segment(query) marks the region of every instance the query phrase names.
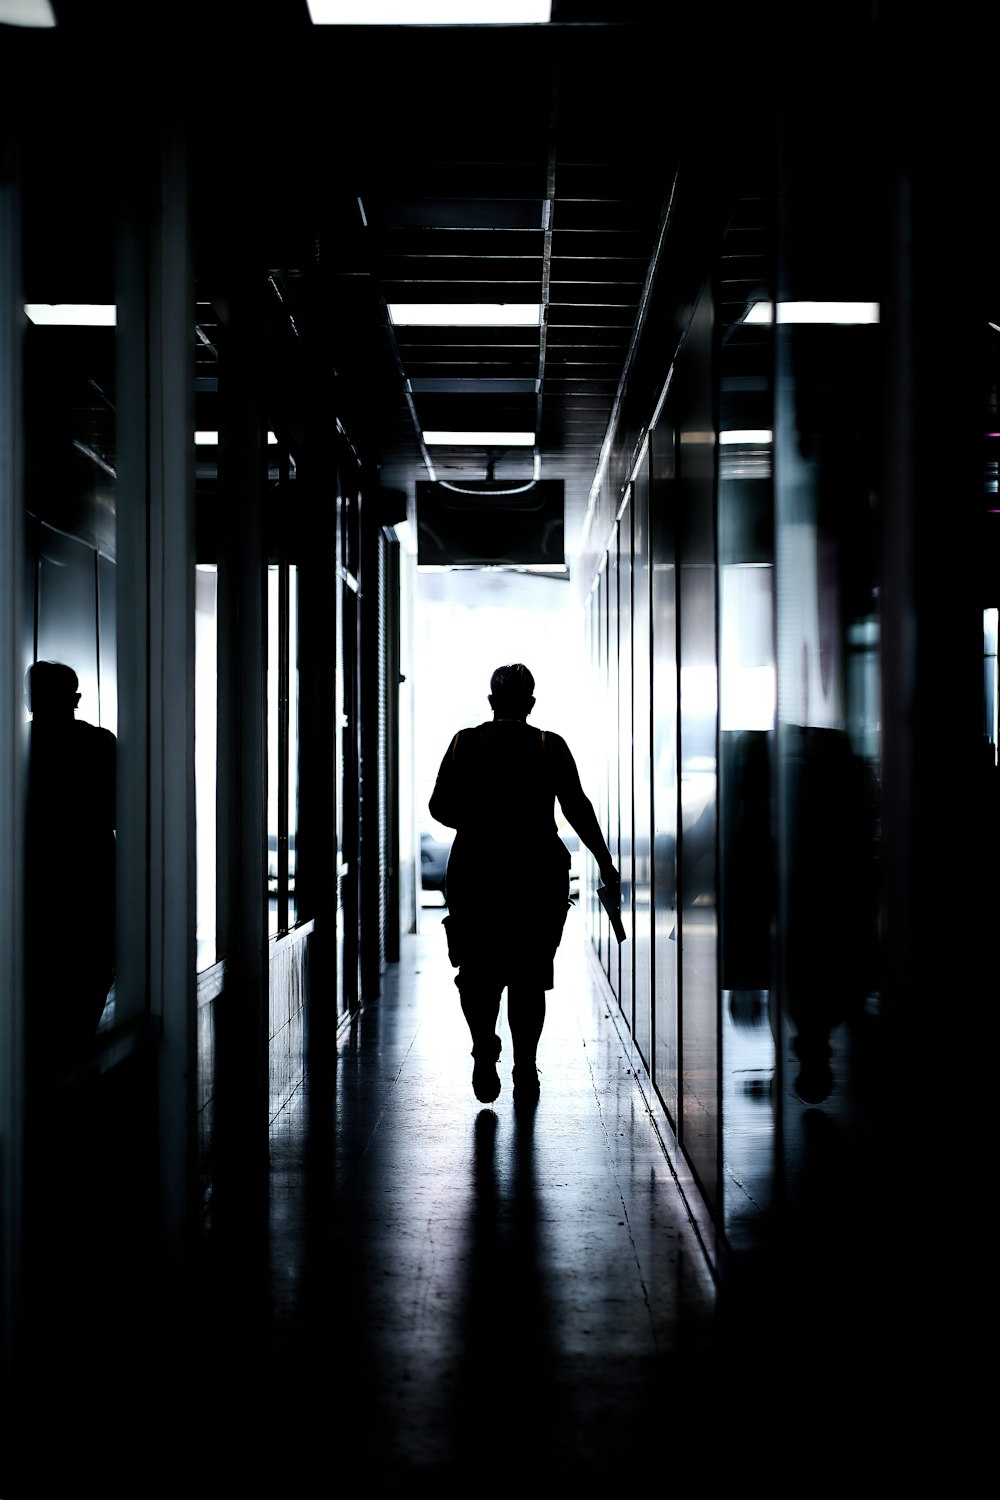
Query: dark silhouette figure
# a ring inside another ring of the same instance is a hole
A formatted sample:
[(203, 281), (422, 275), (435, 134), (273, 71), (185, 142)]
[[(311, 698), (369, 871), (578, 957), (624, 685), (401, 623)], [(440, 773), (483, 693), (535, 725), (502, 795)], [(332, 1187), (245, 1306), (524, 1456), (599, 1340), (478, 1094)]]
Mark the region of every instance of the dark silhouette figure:
[(92, 1042), (115, 977), (115, 910), (116, 738), (111, 732), (74, 717), (80, 695), (76, 673), (63, 663), (41, 661), (28, 670), (25, 698), (32, 717), (29, 726), (25, 885), (28, 1066), (32, 1072), (68, 1061)]
[(878, 986), (878, 893), (877, 788), (865, 763), (856, 755), (845, 732), (827, 728), (788, 726), (785, 764), (788, 837), (785, 855), (787, 862), (785, 1004), (793, 1032), (790, 1045), (800, 1065), (794, 1086), (802, 1102), (818, 1106), (831, 1096), (835, 1083), (831, 1062), (831, 1036), (840, 1024), (856, 1025), (863, 1016), (866, 996)]
[(456, 830), (447, 868), (446, 892), (449, 914), (445, 920), (451, 961), (459, 970), (456, 981), (473, 1042), (473, 1089), (480, 1102), (493, 1103), (501, 1088), (496, 1066), (502, 1043), (495, 1031), (503, 990), (507, 990), (508, 1018), (514, 1050), (513, 1077), (515, 1102), (531, 1102), (539, 1097), (536, 1051), (545, 1019), (545, 992), (554, 985), (553, 966), (569, 907), (569, 851), (557, 832), (554, 801), (597, 861), (603, 882), (617, 890), (621, 880), (566, 741), (556, 733), (536, 729), (525, 722), (535, 703), (533, 677), (523, 663), (499, 666), (491, 677), (489, 700), (494, 719), (455, 734), (441, 763), (429, 808), (435, 819)]

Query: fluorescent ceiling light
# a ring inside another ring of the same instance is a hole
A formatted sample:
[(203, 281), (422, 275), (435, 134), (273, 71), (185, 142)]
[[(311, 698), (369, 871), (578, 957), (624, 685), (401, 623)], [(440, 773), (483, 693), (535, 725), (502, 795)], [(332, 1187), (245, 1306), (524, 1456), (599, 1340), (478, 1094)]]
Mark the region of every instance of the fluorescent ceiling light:
[(394, 324), (428, 326), (537, 327), (540, 321), (540, 303), (468, 303), (464, 304), (390, 303), (389, 310)]
[[(788, 301), (778, 303), (776, 321), (781, 324), (819, 324), (860, 325), (877, 324), (880, 320), (880, 307), (878, 303), (863, 302), (813, 301)], [(760, 301), (751, 306), (743, 320), (745, 324), (766, 324), (774, 321), (773, 304), (769, 301)]]
[(469, 0), (308, 0), (310, 18), (315, 25), (425, 25), (540, 24), (550, 22), (552, 0), (477, 0), (470, 6)]
[(31, 322), (37, 325), (60, 326), (116, 326), (116, 305), (86, 304), (25, 304), (25, 312)]
[[(218, 431), (212, 430), (196, 430), (194, 435), (195, 445), (200, 446), (217, 446), (219, 439)], [(269, 445), (277, 444), (277, 436), (270, 430), (267, 434), (267, 441)]]
[(773, 435), (771, 430), (765, 429), (734, 429), (720, 431), (719, 436), (720, 445), (734, 444), (753, 445), (758, 446), (771, 444)]
[(491, 447), (533, 446), (535, 439), (534, 432), (500, 431), (459, 431), (440, 430), (424, 432), (423, 437), (426, 445), (475, 446)]
[(23, 27), (48, 28), (56, 26), (56, 19), (49, 0), (0, 0), (0, 24)]

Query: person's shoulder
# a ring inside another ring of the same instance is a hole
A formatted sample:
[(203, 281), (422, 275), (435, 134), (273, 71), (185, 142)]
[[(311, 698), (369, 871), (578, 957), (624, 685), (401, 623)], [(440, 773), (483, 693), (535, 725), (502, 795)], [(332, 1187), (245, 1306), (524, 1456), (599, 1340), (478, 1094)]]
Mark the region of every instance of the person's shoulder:
[(454, 758), (460, 748), (467, 749), (481, 740), (484, 733), (492, 727), (489, 722), (473, 725), (466, 725), (459, 729), (452, 735), (447, 752), (447, 757)]
[(116, 753), (117, 736), (107, 728), (85, 720), (74, 720), (77, 741), (82, 751), (84, 746), (94, 755), (102, 757), (110, 757)]
[(116, 737), (112, 731), (89, 720), (76, 718), (72, 721), (74, 725), (74, 731), (81, 737), (85, 736), (95, 741), (99, 740), (106, 741), (115, 741)]

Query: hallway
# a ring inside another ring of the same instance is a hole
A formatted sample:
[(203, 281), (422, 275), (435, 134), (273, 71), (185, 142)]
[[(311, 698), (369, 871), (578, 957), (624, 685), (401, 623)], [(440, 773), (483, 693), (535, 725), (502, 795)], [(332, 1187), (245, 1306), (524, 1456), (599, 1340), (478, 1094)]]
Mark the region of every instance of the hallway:
[[(142, 1166), (115, 1159), (86, 1131), (45, 1184), (32, 1281), (41, 1298), (7, 1460), (21, 1480), (4, 1498), (75, 1484), (95, 1457), (102, 1495), (258, 1493), (262, 1485), (321, 1493), (355, 1481), (376, 1494), (424, 1492), (445, 1482), (505, 1496), (517, 1485), (639, 1485), (651, 1475), (773, 1494), (775, 1443), (796, 1483), (830, 1487), (891, 1462), (896, 1481), (964, 1463), (939, 1377), (952, 1300), (937, 1235), (915, 1228), (888, 1253), (883, 1215), (896, 1219), (898, 1188), (882, 1211), (838, 1208), (838, 1171), (824, 1170), (821, 1230), (791, 1238), (764, 1280), (746, 1267), (732, 1293), (713, 1276), (705, 1211), (645, 1101), (574, 908), (560, 949), (539, 1056), (542, 1094), (533, 1111), (513, 1110), (509, 1079), (510, 1043), (502, 1010), (501, 1096), (482, 1108), (471, 1091), (472, 1062), (437, 909), (423, 914), (421, 934), (403, 936), (400, 961), (384, 972), (382, 994), (342, 1029), (329, 1088), (313, 1075), (271, 1119), (267, 1247), (247, 1223), (231, 1237), (209, 1237), (209, 1256), (175, 1297), (143, 1252)], [(37, 1418), (57, 1420), (57, 1442), (44, 1442)]]
[[(509, 1038), (501, 1011), (503, 1091), (493, 1107), (480, 1107), (472, 1094), (469, 1043), (447, 959), (439, 909), (423, 912), (421, 935), (405, 938), (401, 961), (386, 972), (382, 998), (364, 1011), (340, 1046), (333, 1117), (322, 1119), (315, 1095), (303, 1090), (272, 1124), (271, 1213), (272, 1369), (299, 1362), (316, 1372), (315, 1401), (329, 1413), (350, 1403), (345, 1440), (377, 1465), (378, 1482), (454, 1474), (475, 1482), (612, 1474), (654, 1451), (665, 1414), (677, 1415), (684, 1392), (695, 1407), (704, 1399), (698, 1368), (712, 1348), (715, 1290), (696, 1224), (674, 1176), (588, 959), (575, 910), (560, 950), (539, 1056), (542, 1095), (534, 1111), (515, 1113), (511, 1098)], [(306, 1171), (311, 1142), (313, 1165), (327, 1152), (327, 1174)]]

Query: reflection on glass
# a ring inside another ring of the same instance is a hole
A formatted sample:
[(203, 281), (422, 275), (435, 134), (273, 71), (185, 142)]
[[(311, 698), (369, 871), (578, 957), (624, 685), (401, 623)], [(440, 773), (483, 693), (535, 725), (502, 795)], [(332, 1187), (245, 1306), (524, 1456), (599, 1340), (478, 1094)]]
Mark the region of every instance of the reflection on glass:
[[(48, 715), (36, 734), (34, 710), (28, 764), (29, 825), (26, 931), (31, 1069), (77, 1050), (114, 1023), (116, 1011), (115, 972), (115, 875), (117, 683), (116, 668), (116, 607), (113, 504), (101, 508), (104, 522), (101, 545), (62, 532), (37, 519), (28, 526), (30, 593), (34, 612), (26, 623), (34, 638), (36, 653), (27, 650), (29, 661), (54, 663), (73, 685), (62, 714)], [(43, 1050), (37, 1032), (30, 1038), (40, 1002), (53, 1019)], [(64, 508), (85, 515), (88, 501), (82, 497)], [(92, 745), (113, 747), (92, 752)]]
[(881, 690), (879, 622), (875, 615), (849, 624), (847, 631), (847, 725), (854, 753), (873, 761), (878, 758), (881, 728)]
[(197, 967), (199, 971), (214, 963), (217, 955), (216, 908), (216, 832), (217, 740), (217, 572), (215, 565), (199, 564), (196, 571), (195, 606), (195, 762), (197, 927)]
[[(720, 685), (719, 884), (722, 1008), (724, 1207), (726, 1238), (733, 1248), (754, 1244), (772, 1203), (774, 1122), (773, 1091), (776, 1057), (772, 1010), (774, 1002), (771, 953), (773, 905), (773, 846), (770, 823), (771, 752), (776, 704), (773, 621), (773, 566), (758, 562), (720, 565)], [(740, 482), (720, 490), (720, 505), (741, 505)]]
[(649, 463), (647, 455), (636, 473), (633, 492), (633, 847), (633, 936), (635, 1041), (646, 1067), (652, 1073), (652, 987), (651, 780), (651, 685), (650, 634)]
[(653, 642), (652, 699), (653, 864), (654, 1079), (656, 1086), (675, 1130), (678, 1124), (679, 1066), (677, 851), (678, 776), (677, 771), (677, 638), (675, 540), (672, 527), (671, 487), (674, 477), (673, 429), (667, 418), (654, 429), (651, 440), (650, 544), (652, 565), (650, 610)]
[(101, 724), (101, 709), (98, 661), (97, 554), (86, 542), (61, 533), (43, 524), (40, 529), (40, 548), (38, 564), (38, 615), (36, 625), (37, 659), (64, 663), (75, 671), (79, 685), (78, 716), (91, 724)]
[(31, 1075), (48, 1062), (74, 1058), (94, 1038), (114, 981), (115, 949), (115, 776), (117, 772), (117, 742), (112, 732), (78, 716), (79, 691), (77, 674), (62, 661), (36, 661), (26, 674), (25, 703), (31, 716), (28, 744), (27, 858), (25, 864), (25, 974), (27, 978), (27, 1051)]
[(286, 931), (297, 921), (296, 884), (296, 857), (299, 781), (298, 580), (296, 567), (281, 562), (268, 567), (267, 639), (268, 643), (267, 692), (267, 851), (269, 934)]
[(1000, 695), (1000, 679), (998, 675), (998, 608), (984, 609), (984, 737), (988, 743), (992, 764), (997, 765), (998, 730)]
[(777, 330), (776, 494), (778, 709), (778, 777), (780, 820), (780, 903), (784, 956), (780, 1039), (788, 1081), (782, 1140), (787, 1181), (793, 1182), (809, 1144), (807, 1111), (822, 1107), (829, 1118), (849, 1122), (862, 1100), (878, 1010), (878, 887), (880, 747), (879, 537), (878, 522), (877, 399), (870, 387), (879, 363), (877, 328)]
[(114, 561), (100, 551), (97, 556), (98, 572), (98, 669), (100, 726), (117, 735), (118, 729), (117, 634), (117, 611), (116, 566)]
[[(633, 819), (632, 590), (632, 504), (630, 494), (618, 524), (618, 592), (617, 627), (618, 741), (614, 751), (618, 772), (619, 869), (621, 876), (622, 909), (628, 919), (632, 904), (633, 870), (632, 826)], [(612, 962), (618, 972), (619, 1002), (627, 1024), (634, 1036), (635, 1026), (632, 965), (635, 951), (633, 923), (628, 921), (631, 942), (622, 945), (610, 943)]]
[(267, 582), (267, 872), (268, 894), (268, 932), (273, 936), (279, 929), (278, 896), (279, 792), (279, 704), (280, 700), (279, 665), (279, 565), (269, 565)]
[(29, 725), (25, 879), (25, 968), (27, 995), (27, 1055), (31, 1079), (43, 1074), (49, 1064), (72, 1061), (91, 1044), (104, 1014), (115, 977), (116, 862), (116, 737), (78, 713), (81, 697), (77, 673), (66, 663), (41, 659), (30, 666), (25, 685), (25, 702), (31, 716)]
[(776, 689), (773, 635), (773, 568), (765, 565), (733, 564), (720, 567), (720, 728), (723, 732), (735, 730), (772, 730), (774, 722)]
[(299, 707), (298, 614), (297, 569), (295, 565), (290, 565), (288, 583), (288, 658), (289, 662), (288, 715), (288, 796), (287, 817), (288, 839), (288, 923), (291, 927), (296, 922), (298, 913), (296, 894), (296, 860), (299, 802)]
[[(117, 642), (117, 350), (114, 310), (115, 222), (105, 203), (71, 186), (85, 181), (81, 132), (48, 131), (40, 117), (22, 124), (36, 190), (23, 195), (20, 239), (25, 297), (19, 364), (23, 380), (23, 475), (26, 604), (18, 653), (30, 702), (27, 727), (26, 966), (29, 1059), (43, 1073), (111, 1027), (127, 1007), (137, 1014), (145, 995), (116, 995), (116, 864), (118, 725)], [(51, 211), (60, 203), (86, 256), (75, 268), (78, 296), (101, 315), (79, 315), (67, 325), (65, 308), (47, 321), (34, 303), (55, 314)]]

